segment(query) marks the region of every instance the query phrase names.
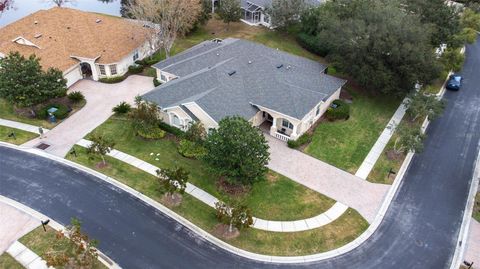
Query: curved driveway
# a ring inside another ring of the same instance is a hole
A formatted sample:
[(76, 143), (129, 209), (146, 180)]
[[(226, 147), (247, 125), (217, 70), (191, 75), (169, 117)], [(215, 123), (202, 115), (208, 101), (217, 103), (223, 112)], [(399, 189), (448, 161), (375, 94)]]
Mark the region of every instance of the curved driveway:
[(309, 264), (293, 265), (266, 264), (248, 260), (226, 252), (201, 239), (166, 216), (116, 188), (94, 177), (52, 161), (11, 149), (0, 147), (0, 194), (21, 202), (65, 224), (75, 215), (83, 220), (86, 231), (92, 236), (100, 240), (100, 249), (125, 268), (286, 268), (290, 267), (331, 268), (448, 268), (453, 255), (472, 176), (474, 161), (477, 154), (480, 135), (480, 45), (467, 47), (467, 58), (464, 69), (465, 84), (461, 92), (447, 92), (444, 99), (449, 100), (444, 116), (430, 125), (424, 152), (415, 156), (402, 184), (377, 232), (361, 246), (342, 256)]

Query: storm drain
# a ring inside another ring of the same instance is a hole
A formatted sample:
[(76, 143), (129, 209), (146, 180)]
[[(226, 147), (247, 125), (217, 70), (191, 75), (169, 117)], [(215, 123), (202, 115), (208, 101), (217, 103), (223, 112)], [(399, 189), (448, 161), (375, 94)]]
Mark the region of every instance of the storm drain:
[(43, 150), (47, 149), (47, 148), (51, 146), (45, 143), (41, 143), (37, 145), (36, 148)]

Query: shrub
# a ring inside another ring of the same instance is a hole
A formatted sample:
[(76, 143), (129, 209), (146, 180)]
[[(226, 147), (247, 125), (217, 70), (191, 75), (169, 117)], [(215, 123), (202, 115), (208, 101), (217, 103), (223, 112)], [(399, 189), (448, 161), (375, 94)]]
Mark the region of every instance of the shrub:
[(159, 125), (159, 127), (165, 131), (174, 135), (178, 137), (183, 137), (184, 133), (185, 132), (176, 127), (170, 125), (164, 122), (160, 122)]
[(347, 119), (349, 118), (350, 108), (349, 104), (348, 104), (343, 101), (339, 99), (332, 101), (332, 105), (336, 105), (336, 107), (331, 106), (327, 109), (326, 113), (326, 117), (330, 120)]
[(155, 87), (157, 87), (161, 85), (162, 83), (161, 82), (156, 79), (158, 78), (153, 78), (153, 83)]
[(105, 78), (101, 78), (100, 77), (99, 82), (110, 84), (113, 84), (121, 82), (127, 78), (127, 76), (123, 75), (122, 76), (118, 76)]
[(50, 104), (46, 106), (45, 106), (42, 108), (37, 113), (37, 117), (41, 118), (42, 119), (46, 119), (48, 116), (48, 110), (53, 107), (57, 108), (58, 110), (52, 114), (58, 119), (65, 119), (68, 115), (71, 110), (68, 106), (61, 104)]
[(144, 59), (140, 60), (135, 61), (135, 64), (145, 66), (146, 64)]
[(131, 107), (132, 106), (124, 101), (120, 103), (113, 108), (112, 111), (117, 114), (125, 114), (131, 111)]
[(137, 128), (137, 135), (143, 138), (148, 139), (160, 139), (164, 137), (165, 135), (165, 131), (155, 126), (145, 126), (142, 128)]
[(189, 140), (183, 139), (179, 142), (178, 151), (182, 156), (189, 158), (193, 158), (196, 159), (200, 158), (206, 154), (206, 149), (198, 143), (193, 142)]
[(142, 72), (143, 72), (143, 68), (145, 68), (141, 65), (135, 64), (128, 67), (128, 69), (129, 73), (134, 74), (138, 74)]
[(308, 133), (305, 133), (295, 140), (289, 140), (287, 143), (288, 147), (293, 148), (297, 148), (301, 146), (311, 142), (312, 140), (312, 135)]
[(319, 42), (318, 38), (315, 36), (310, 35), (303, 33), (301, 33), (297, 35), (297, 39), (300, 45), (307, 50), (315, 54), (317, 54), (323, 57), (324, 57), (329, 53), (329, 49), (325, 46), (321, 45), (325, 42)]
[(79, 91), (75, 91), (73, 92), (72, 92), (67, 95), (68, 99), (74, 103), (78, 103), (84, 100), (85, 100), (85, 96), (80, 92)]

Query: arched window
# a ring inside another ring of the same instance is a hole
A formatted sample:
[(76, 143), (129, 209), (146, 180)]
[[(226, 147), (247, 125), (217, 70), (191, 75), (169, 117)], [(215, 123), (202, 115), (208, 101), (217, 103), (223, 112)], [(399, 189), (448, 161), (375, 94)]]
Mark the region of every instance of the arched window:
[(172, 117), (172, 124), (178, 127), (179, 126), (181, 125), (181, 121), (180, 119), (177, 115), (173, 114)]

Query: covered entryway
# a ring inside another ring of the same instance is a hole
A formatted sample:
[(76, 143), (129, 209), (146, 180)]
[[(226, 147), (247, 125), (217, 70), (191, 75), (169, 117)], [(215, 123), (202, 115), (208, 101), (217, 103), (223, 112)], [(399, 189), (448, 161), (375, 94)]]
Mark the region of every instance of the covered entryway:
[(93, 73), (92, 70), (92, 68), (90, 64), (85, 62), (82, 62), (80, 65), (81, 71), (83, 78), (91, 78)]

